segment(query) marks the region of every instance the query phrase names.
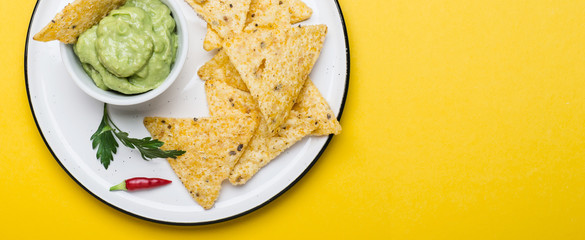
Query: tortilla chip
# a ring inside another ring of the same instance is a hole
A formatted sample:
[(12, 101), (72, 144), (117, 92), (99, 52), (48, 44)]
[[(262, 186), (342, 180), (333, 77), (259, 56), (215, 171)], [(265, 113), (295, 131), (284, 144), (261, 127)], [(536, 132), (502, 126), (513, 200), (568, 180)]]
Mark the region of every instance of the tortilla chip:
[(219, 48), (221, 48), (223, 40), (218, 34), (218, 33), (211, 28), (209, 24), (208, 24), (207, 28), (207, 32), (205, 36), (203, 45), (204, 49), (204, 50), (209, 51)]
[(327, 30), (326, 25), (312, 25), (310, 26), (270, 29), (259, 29), (253, 32), (241, 34), (227, 41), (224, 47), (227, 54), (254, 98), (258, 103), (261, 111), (273, 135), (277, 133), (280, 125), (284, 124), (299, 94), (321, 51)]
[(224, 50), (220, 50), (215, 56), (201, 67), (198, 71), (198, 75), (203, 81), (207, 81), (215, 79), (221, 80), (231, 86), (243, 91), (248, 91), (248, 90), (245, 84), (242, 80), (239, 74), (235, 68), (231, 63), (227, 55)]
[(302, 117), (312, 119), (312, 121), (318, 128), (310, 135), (318, 136), (334, 134), (335, 135), (340, 134), (342, 129), (341, 126), (327, 102), (323, 97), (313, 82), (309, 79), (305, 84), (299, 95), (298, 100), (292, 110), (300, 114), (299, 117)]
[[(295, 143), (315, 130), (319, 126), (314, 123), (314, 119), (309, 118), (293, 110), (291, 116), (281, 127), (282, 129), (277, 136), (272, 136), (265, 121), (261, 118), (257, 131), (250, 142), (248, 147), (230, 174), (229, 181), (235, 185), (240, 185), (245, 183), (250, 179), (263, 167), (276, 157)], [(205, 85), (209, 108), (212, 116), (217, 116), (238, 114), (259, 113), (258, 107), (250, 93), (237, 89), (218, 79), (206, 81)]]
[(191, 195), (194, 200), (206, 209), (211, 209), (219, 195), (222, 181), (226, 179), (234, 166), (245, 150), (258, 125), (258, 118), (252, 115), (220, 116), (219, 117), (195, 119), (184, 119), (153, 117), (144, 118), (144, 125), (154, 138), (166, 142), (161, 149), (179, 149), (187, 152), (176, 159), (169, 158), (168, 161), (175, 172)]
[(290, 26), (291, 20), (289, 9), (289, 1), (279, 0), (252, 0), (250, 6), (250, 10), (247, 16), (246, 25), (244, 29), (246, 31), (252, 31), (258, 28), (269, 28), (286, 27)]
[(201, 16), (209, 25), (212, 29), (216, 31), (221, 38), (228, 39), (232, 37), (243, 30), (250, 4), (250, 0), (224, 0), (220, 1), (216, 0), (199, 1), (193, 0), (186, 0), (186, 2), (190, 4), (197, 14)]
[(291, 22), (293, 24), (301, 22), (306, 20), (310, 18), (312, 14), (313, 13), (311, 8), (306, 5), (305, 3), (300, 0), (289, 0), (290, 2), (289, 10), (290, 14)]
[(32, 38), (35, 40), (46, 42), (48, 41), (57, 40), (67, 44), (71, 44), (76, 43), (78, 37), (81, 34), (104, 18), (110, 11), (119, 7), (124, 4), (127, 0), (77, 0), (72, 3), (68, 4), (61, 12), (56, 15), (54, 19)]

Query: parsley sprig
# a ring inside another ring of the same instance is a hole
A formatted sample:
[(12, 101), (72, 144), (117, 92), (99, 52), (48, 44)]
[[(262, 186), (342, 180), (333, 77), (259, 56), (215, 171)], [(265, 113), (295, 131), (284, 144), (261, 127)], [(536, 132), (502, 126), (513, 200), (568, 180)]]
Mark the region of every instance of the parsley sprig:
[(150, 160), (154, 158), (175, 158), (185, 153), (185, 151), (175, 150), (170, 150), (166, 151), (159, 148), (165, 143), (158, 140), (147, 137), (140, 139), (130, 138), (128, 133), (122, 131), (114, 124), (109, 115), (107, 108), (107, 104), (104, 104), (104, 110), (101, 122), (96, 132), (91, 137), (93, 150), (97, 148), (96, 156), (105, 168), (107, 169), (113, 160), (113, 155), (117, 153), (117, 149), (119, 146), (117, 139), (124, 145), (132, 149), (137, 149), (144, 160)]

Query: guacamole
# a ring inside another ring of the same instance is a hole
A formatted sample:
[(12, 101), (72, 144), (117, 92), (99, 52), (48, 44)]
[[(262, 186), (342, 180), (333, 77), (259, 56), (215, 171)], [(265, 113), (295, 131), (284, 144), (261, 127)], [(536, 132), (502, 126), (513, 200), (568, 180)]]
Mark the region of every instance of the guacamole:
[(168, 7), (159, 0), (129, 0), (121, 7), (112, 11), (96, 25), (81, 34), (73, 48), (75, 53), (79, 58), (85, 71), (93, 80), (97, 87), (106, 90), (111, 90), (126, 94), (137, 94), (151, 90), (159, 86), (169, 74), (176, 55), (178, 37), (175, 30), (176, 24)]

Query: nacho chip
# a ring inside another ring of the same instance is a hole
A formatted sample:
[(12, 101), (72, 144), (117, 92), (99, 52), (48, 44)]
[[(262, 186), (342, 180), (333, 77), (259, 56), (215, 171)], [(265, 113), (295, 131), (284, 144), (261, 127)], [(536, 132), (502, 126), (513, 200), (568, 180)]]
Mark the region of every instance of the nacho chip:
[(298, 97), (297, 102), (293, 107), (293, 111), (299, 113), (299, 117), (312, 119), (313, 125), (317, 125), (317, 129), (310, 134), (316, 136), (328, 135), (332, 134), (336, 135), (341, 133), (342, 128), (335, 115), (328, 104), (312, 81), (309, 78), (306, 82)]
[(247, 91), (248, 90), (245, 84), (242, 80), (239, 74), (235, 68), (231, 63), (227, 55), (224, 50), (220, 50), (213, 58), (206, 63), (198, 70), (198, 74), (200, 78), (204, 81), (212, 80), (217, 79), (221, 80), (225, 82), (229, 85), (234, 87), (240, 90)]
[(168, 161), (175, 172), (189, 192), (193, 199), (205, 209), (211, 209), (219, 195), (222, 181), (226, 179), (234, 166), (245, 150), (258, 125), (258, 118), (251, 115), (238, 115), (196, 119), (183, 119), (152, 117), (144, 118), (144, 124), (153, 138), (166, 142), (161, 149), (180, 149), (187, 152), (176, 159), (169, 158)]
[(224, 47), (228, 56), (258, 104), (272, 134), (276, 134), (287, 118), (299, 94), (321, 51), (327, 30), (326, 25), (313, 25), (309, 26), (271, 29), (259, 29), (253, 32), (241, 34), (226, 42)]
[(306, 20), (310, 18), (312, 14), (313, 13), (311, 8), (306, 5), (305, 3), (300, 0), (290, 0), (289, 9), (291, 21), (292, 24), (298, 23)]
[[(304, 137), (308, 135), (316, 129), (319, 125), (314, 124), (314, 119), (309, 118), (302, 114), (292, 111), (293, 113), (281, 128), (278, 135), (273, 136), (268, 129), (265, 121), (261, 118), (257, 131), (250, 142), (248, 147), (230, 174), (229, 181), (235, 185), (240, 185), (245, 183), (250, 179), (263, 167), (285, 150)], [(237, 89), (218, 79), (214, 79), (206, 81), (205, 85), (209, 108), (212, 116), (217, 116), (238, 114), (259, 113), (258, 107), (250, 93)]]
[(220, 37), (216, 31), (212, 29), (210, 25), (208, 23), (207, 28), (207, 32), (205, 36), (203, 45), (204, 49), (204, 50), (209, 51), (219, 48), (223, 47), (222, 46), (223, 39)]
[(199, 1), (195, 0), (186, 0), (186, 2), (190, 4), (197, 14), (201, 16), (209, 25), (214, 30), (215, 30), (222, 39), (228, 39), (232, 37), (243, 30), (250, 4), (250, 0), (224, 0), (220, 1), (216, 0)]
[(72, 44), (76, 42), (79, 35), (96, 24), (112, 10), (117, 8), (124, 4), (127, 0), (77, 0), (72, 3), (68, 4), (61, 12), (57, 14), (53, 20), (38, 33), (34, 35), (33, 39), (39, 41), (48, 42), (46, 41), (58, 40), (67, 44)]

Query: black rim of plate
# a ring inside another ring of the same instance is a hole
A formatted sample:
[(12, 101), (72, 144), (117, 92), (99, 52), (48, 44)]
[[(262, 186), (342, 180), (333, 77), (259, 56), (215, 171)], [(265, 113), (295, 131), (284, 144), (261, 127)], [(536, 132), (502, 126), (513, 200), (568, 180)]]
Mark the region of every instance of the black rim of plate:
[[(237, 214), (227, 217), (211, 221), (187, 223), (177, 222), (171, 222), (148, 218), (122, 209), (106, 201), (98, 196), (88, 189), (82, 184), (68, 171), (55, 154), (46, 139), (40, 127), (33, 107), (29, 88), (28, 73), (28, 49), (31, 27), (38, 5), (41, 0), (37, 0), (29, 22), (26, 39), (24, 59), (24, 69), (26, 90), (29, 103), (29, 107), (33, 116), (37, 129), (45, 144), (55, 160), (61, 167), (78, 185), (95, 198), (107, 205), (119, 211), (134, 217), (156, 223), (180, 226), (189, 226), (206, 225), (224, 222), (240, 217), (257, 210), (268, 204), (285, 193), (304, 177), (315, 164), (320, 157), (324, 152), (334, 135), (330, 135), (320, 151), (306, 169), (293, 181), (286, 187), (266, 201), (252, 208)], [(347, 30), (344, 17), (338, 0), (334, 0), (336, 4), (341, 21), (345, 39), (346, 55), (347, 60), (346, 81), (343, 98), (339, 109), (338, 120), (341, 121), (341, 117), (344, 109), (348, 93), (350, 73), (350, 55), (349, 42)]]

